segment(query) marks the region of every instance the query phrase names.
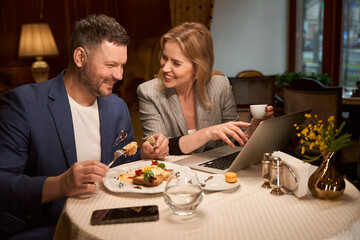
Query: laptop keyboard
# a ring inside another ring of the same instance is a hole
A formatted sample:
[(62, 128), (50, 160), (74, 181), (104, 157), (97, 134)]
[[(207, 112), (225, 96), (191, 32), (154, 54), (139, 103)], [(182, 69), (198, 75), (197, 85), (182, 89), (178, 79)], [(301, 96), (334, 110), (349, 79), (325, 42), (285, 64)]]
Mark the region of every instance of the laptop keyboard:
[(239, 151), (238, 151), (231, 154), (223, 156), (213, 160), (200, 164), (199, 166), (207, 167), (212, 168), (223, 170), (225, 170), (229, 168), (236, 157), (239, 153)]

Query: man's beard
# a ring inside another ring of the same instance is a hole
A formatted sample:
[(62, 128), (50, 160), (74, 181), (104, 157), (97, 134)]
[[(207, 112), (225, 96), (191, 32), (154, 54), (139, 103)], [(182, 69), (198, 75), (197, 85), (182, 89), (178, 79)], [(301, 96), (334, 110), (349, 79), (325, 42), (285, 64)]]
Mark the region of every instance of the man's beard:
[[(88, 64), (86, 64), (83, 66), (83, 70), (81, 75), (80, 80), (85, 87), (87, 87), (88, 90), (93, 96), (98, 97), (106, 97), (110, 95), (112, 93), (108, 94), (106, 93), (100, 90), (102, 89), (100, 88), (102, 83), (97, 84), (96, 78), (95, 78), (93, 73), (92, 73)], [(110, 81), (110, 79), (106, 79), (105, 82)]]

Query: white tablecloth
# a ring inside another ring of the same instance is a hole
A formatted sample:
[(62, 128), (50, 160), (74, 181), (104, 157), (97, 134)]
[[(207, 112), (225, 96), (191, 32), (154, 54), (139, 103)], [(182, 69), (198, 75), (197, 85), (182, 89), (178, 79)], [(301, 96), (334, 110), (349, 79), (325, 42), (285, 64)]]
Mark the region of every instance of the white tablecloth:
[[(67, 201), (57, 226), (54, 239), (137, 239), (141, 238), (152, 239), (179, 239), (183, 240), (200, 239), (315, 239), (360, 239), (360, 192), (350, 183), (346, 181), (345, 193), (335, 200), (320, 200), (312, 196), (310, 192), (304, 197), (300, 199), (292, 195), (274, 196), (270, 194), (270, 190), (261, 188), (262, 181), (261, 176), (261, 163), (237, 172), (240, 184), (239, 188), (218, 192), (205, 192), (205, 196), (193, 217), (181, 217), (173, 215), (169, 207), (165, 204), (162, 194), (153, 194), (149, 195), (132, 193), (114, 193), (107, 190), (101, 184), (99, 193), (89, 199), (69, 198)], [(94, 226), (90, 224), (91, 213), (97, 209), (125, 207), (151, 204), (158, 205), (160, 216), (159, 221), (151, 222), (104, 225)], [(168, 157), (167, 161), (174, 161), (177, 156)], [(208, 173), (198, 172), (199, 176)]]

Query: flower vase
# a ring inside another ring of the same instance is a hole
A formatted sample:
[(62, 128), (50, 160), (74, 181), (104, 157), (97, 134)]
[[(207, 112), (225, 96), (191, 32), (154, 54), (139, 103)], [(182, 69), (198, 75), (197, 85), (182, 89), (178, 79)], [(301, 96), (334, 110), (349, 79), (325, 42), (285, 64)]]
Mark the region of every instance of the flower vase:
[(332, 158), (327, 158), (323, 160), (323, 161), (316, 171), (311, 175), (308, 181), (308, 187), (311, 193), (315, 196), (321, 199), (335, 199), (339, 197), (344, 192), (345, 188), (345, 182), (342, 176), (334, 167), (330, 160)]

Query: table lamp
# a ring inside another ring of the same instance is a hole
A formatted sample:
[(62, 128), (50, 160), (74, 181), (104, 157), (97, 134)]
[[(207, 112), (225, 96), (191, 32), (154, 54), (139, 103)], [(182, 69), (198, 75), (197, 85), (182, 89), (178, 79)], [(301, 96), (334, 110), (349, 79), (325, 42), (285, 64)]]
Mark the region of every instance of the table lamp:
[(42, 82), (47, 80), (49, 76), (49, 66), (43, 59), (44, 56), (54, 56), (59, 54), (55, 41), (49, 26), (47, 23), (34, 23), (30, 24), (23, 24), (21, 30), (18, 57), (35, 57), (36, 61), (31, 65), (31, 70), (33, 77), (36, 82)]

